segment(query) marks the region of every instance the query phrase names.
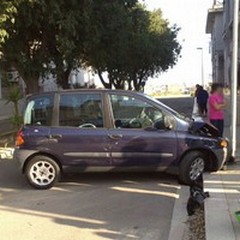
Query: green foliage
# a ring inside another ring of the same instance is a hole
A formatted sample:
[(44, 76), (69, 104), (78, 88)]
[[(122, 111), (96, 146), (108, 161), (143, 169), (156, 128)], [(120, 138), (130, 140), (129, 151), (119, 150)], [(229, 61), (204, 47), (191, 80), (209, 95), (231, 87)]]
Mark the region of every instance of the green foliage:
[[(64, 88), (68, 88), (68, 77), (71, 69), (81, 66), (91, 66), (98, 73), (103, 84), (108, 88), (124, 88), (126, 82), (129, 88), (139, 90), (143, 81), (173, 66), (176, 62), (180, 51), (180, 47), (176, 39), (178, 31), (177, 27), (170, 27), (167, 21), (163, 19), (160, 10), (148, 11), (135, 0), (108, 0), (104, 1), (82, 0), (11, 0), (1, 0), (0, 5), (0, 54), (0, 64), (6, 70), (10, 67), (15, 67), (23, 78), (30, 92), (38, 91), (38, 77), (52, 72), (57, 75), (58, 83)], [(103, 79), (102, 72), (107, 72), (109, 77), (108, 83)], [(54, 61), (55, 68), (50, 67)]]
[[(90, 48), (87, 54), (89, 62), (100, 76), (101, 81), (105, 87), (110, 88), (114, 87), (122, 89), (128, 82), (128, 89), (140, 90), (142, 85), (149, 77), (153, 77), (159, 73), (165, 71), (176, 63), (181, 48), (177, 40), (177, 34), (179, 29), (175, 27), (170, 27), (167, 21), (162, 18), (162, 14), (160, 10), (156, 10), (152, 12), (146, 10), (144, 6), (138, 5), (126, 9), (124, 5), (116, 1), (110, 5), (101, 3), (97, 9), (93, 9), (92, 15), (96, 22), (92, 25), (97, 27), (89, 38), (95, 39), (95, 42), (90, 41)], [(105, 81), (102, 76), (102, 72), (108, 72), (109, 83)]]
[[(10, 102), (14, 103), (14, 104), (19, 102), (19, 100), (21, 100), (23, 96), (22, 95), (19, 89), (16, 85), (9, 85), (8, 89), (8, 93), (6, 97), (6, 104), (10, 103)], [(16, 113), (18, 113), (17, 110)]]
[(22, 117), (19, 110), (19, 102), (22, 98), (23, 97), (19, 88), (17, 87), (19, 86), (9, 84), (8, 87), (8, 95), (6, 97), (6, 104), (12, 103), (14, 106), (14, 112), (12, 117), (11, 118), (11, 122), (13, 125), (17, 130), (21, 127), (22, 123)]
[[(58, 75), (59, 83), (65, 87), (67, 87), (66, 77), (70, 71), (74, 66), (78, 65), (81, 58), (83, 37), (84, 35), (84, 22), (85, 15), (82, 9), (86, 10), (85, 1), (73, 0), (69, 1), (61, 0), (56, 1), (42, 0), (21, 0), (17, 1), (10, 1), (15, 10), (9, 14), (7, 6), (2, 3), (3, 8), (1, 16), (9, 16), (0, 22), (0, 29), (2, 29), (2, 39), (0, 47), (0, 52), (4, 53), (2, 61), (6, 67), (15, 67), (21, 74), (31, 92), (38, 91), (38, 79), (41, 74), (46, 74), (50, 71)], [(49, 67), (53, 61), (57, 67), (53, 69)]]
[[(121, 70), (127, 65), (123, 63), (127, 56), (126, 48), (129, 41), (129, 27), (131, 23), (131, 19), (130, 10), (133, 5), (125, 5), (124, 1), (108, 1), (100, 2), (101, 1), (92, 3), (90, 15), (92, 28), (87, 33), (87, 38), (85, 50), (86, 59), (87, 63), (93, 67), (100, 76), (100, 78), (105, 87), (111, 88), (114, 84), (115, 88), (123, 88), (122, 79), (126, 78), (125, 77), (125, 73)], [(108, 72), (109, 76), (109, 83), (107, 83), (103, 80), (101, 74), (104, 72)]]
[(19, 115), (13, 115), (10, 119), (11, 124), (13, 125), (17, 132), (19, 129), (20, 129), (23, 124), (23, 117)]

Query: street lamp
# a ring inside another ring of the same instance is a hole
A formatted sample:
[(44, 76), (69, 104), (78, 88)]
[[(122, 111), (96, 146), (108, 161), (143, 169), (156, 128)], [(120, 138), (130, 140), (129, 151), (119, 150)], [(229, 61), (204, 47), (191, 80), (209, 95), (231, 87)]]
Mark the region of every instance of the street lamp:
[(197, 50), (201, 51), (201, 73), (202, 85), (204, 88), (204, 65), (203, 52), (203, 48), (202, 47), (198, 47)]

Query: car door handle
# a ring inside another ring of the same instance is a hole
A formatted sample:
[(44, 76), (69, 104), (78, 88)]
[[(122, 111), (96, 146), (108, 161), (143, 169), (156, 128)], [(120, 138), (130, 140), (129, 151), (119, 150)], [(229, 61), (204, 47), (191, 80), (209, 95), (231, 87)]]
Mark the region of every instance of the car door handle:
[(122, 134), (109, 134), (108, 137), (113, 140), (118, 140), (124, 137), (123, 136)]
[(48, 137), (50, 138), (48, 139), (61, 139), (62, 137), (62, 135), (60, 134), (52, 134), (54, 135), (50, 134)]

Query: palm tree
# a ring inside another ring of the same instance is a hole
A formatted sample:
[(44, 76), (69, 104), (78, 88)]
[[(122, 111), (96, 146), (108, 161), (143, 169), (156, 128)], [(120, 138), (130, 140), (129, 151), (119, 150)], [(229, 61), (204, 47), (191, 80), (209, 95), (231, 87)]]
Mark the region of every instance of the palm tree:
[(14, 126), (17, 130), (21, 127), (22, 121), (22, 117), (20, 113), (19, 106), (19, 102), (22, 98), (22, 95), (20, 89), (15, 85), (10, 85), (9, 88), (8, 94), (5, 99), (6, 99), (6, 104), (11, 103), (13, 103), (14, 107), (14, 113), (12, 118), (11, 119), (12, 122)]

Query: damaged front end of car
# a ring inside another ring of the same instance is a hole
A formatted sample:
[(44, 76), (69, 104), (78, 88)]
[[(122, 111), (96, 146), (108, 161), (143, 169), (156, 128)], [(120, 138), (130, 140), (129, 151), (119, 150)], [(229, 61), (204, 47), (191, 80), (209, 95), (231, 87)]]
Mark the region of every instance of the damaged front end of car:
[(222, 149), (223, 153), (224, 162), (234, 161), (234, 159), (232, 156), (232, 147), (231, 147), (229, 139), (220, 136), (218, 129), (215, 127), (210, 123), (202, 121), (193, 121), (190, 125), (189, 129), (189, 133), (203, 138), (204, 139), (209, 139), (205, 142), (208, 142), (208, 146), (212, 144), (212, 148), (218, 149)]
[(215, 128), (212, 124), (202, 121), (194, 121), (190, 124), (189, 131), (189, 132), (195, 135), (206, 137), (215, 138), (221, 138), (221, 137), (217, 128)]

